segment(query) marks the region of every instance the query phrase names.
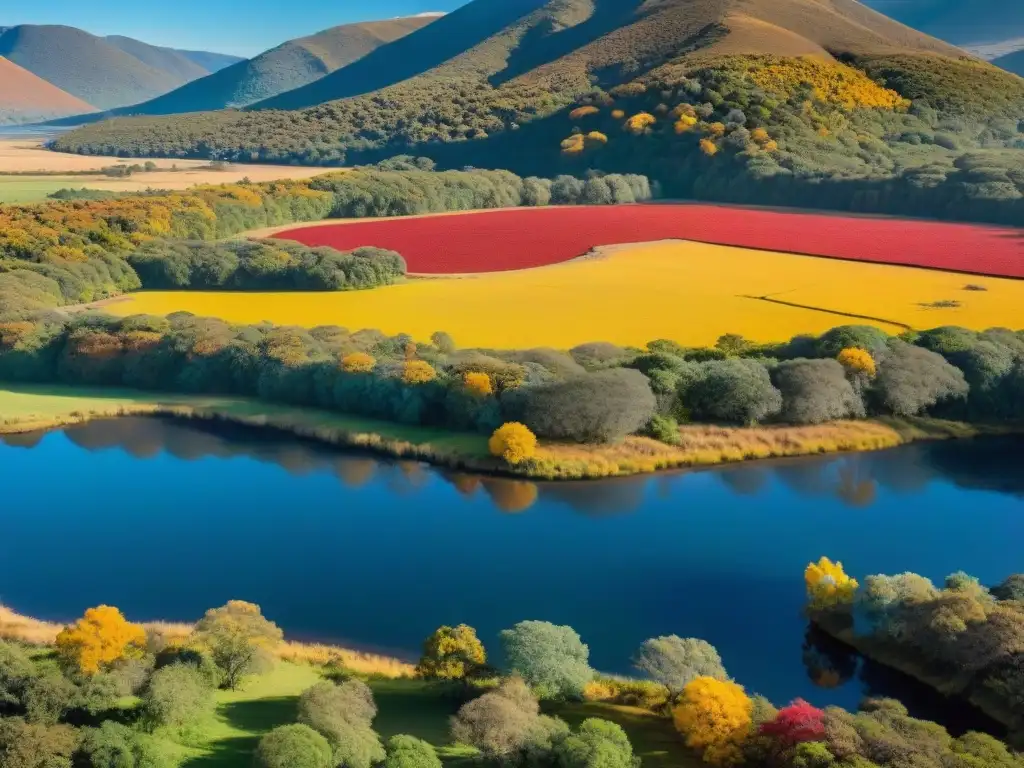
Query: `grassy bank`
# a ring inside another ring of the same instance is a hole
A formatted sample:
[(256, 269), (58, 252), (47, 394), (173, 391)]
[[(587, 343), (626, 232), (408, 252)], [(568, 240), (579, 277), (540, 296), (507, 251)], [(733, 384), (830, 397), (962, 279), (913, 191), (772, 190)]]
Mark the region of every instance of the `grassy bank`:
[(811, 616), (812, 622), (829, 635), (853, 649), (863, 657), (895, 670), (928, 686), (946, 697), (955, 697), (965, 700), (989, 717), (1005, 726), (1010, 734), (1010, 743), (1024, 743), (1024, 714), (1015, 711), (1012, 706), (992, 691), (972, 685), (970, 676), (950, 676), (938, 674), (924, 667), (918, 654), (901, 650), (892, 644), (855, 634), (850, 627), (829, 616), (815, 614)]
[(53, 428), (99, 418), (143, 414), (226, 421), (249, 426), (269, 428), (334, 445), (365, 449), (391, 456), (418, 459), (454, 469), (518, 475), (538, 479), (584, 479), (632, 475), (676, 468), (703, 467), (749, 460), (884, 449), (919, 440), (958, 438), (1007, 431), (927, 418), (836, 422), (818, 426), (768, 426), (749, 428), (690, 425), (680, 428), (681, 444), (675, 447), (646, 437), (630, 437), (617, 444), (586, 445), (543, 442), (534, 462), (514, 469), (488, 455), (486, 436), (403, 424), (229, 396), (167, 395), (128, 390), (56, 386), (3, 385), (0, 389), (0, 434), (22, 433)]

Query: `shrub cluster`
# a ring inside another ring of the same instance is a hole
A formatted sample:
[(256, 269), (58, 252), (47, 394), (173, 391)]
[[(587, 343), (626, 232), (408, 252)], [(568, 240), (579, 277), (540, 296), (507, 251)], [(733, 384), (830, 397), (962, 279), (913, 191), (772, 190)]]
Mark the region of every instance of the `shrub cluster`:
[(340, 252), (330, 247), (311, 247), (285, 240), (246, 240), (213, 242), (180, 240), (156, 240), (145, 243), (127, 256), (128, 263), (136, 272), (144, 289), (331, 291), (365, 289), (393, 283), (407, 272), (402, 256), (392, 251), (371, 247), (362, 247), (350, 252)]

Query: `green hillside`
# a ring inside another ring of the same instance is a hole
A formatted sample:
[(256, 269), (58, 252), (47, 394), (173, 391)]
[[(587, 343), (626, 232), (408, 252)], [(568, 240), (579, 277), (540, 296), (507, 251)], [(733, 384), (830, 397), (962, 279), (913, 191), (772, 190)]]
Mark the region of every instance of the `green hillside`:
[(103, 39), (71, 27), (24, 25), (5, 29), (0, 36), (0, 55), (67, 92), (99, 108), (106, 109), (146, 100), (181, 85), (184, 81), (181, 75), (152, 66)]
[[(518, 0), (519, 16), (481, 39), (485, 24), (512, 7), (493, 0), (479, 0), (315, 83), (266, 103), (303, 103), (314, 95), (360, 93), (296, 112), (267, 109), (213, 112), (173, 118), (117, 118), (72, 132), (58, 140), (57, 148), (73, 151), (167, 154), (327, 165), (372, 161), (396, 154), (426, 154), (446, 166), (506, 167), (524, 174), (582, 173), (589, 169), (645, 173), (660, 181), (668, 193), (695, 197), (1011, 221), (1022, 212), (1024, 81), (885, 17), (852, 0)], [(461, 42), (479, 41), (436, 65), (440, 45), (461, 35)], [(358, 91), (384, 78), (385, 86), (366, 94)]]
[(289, 41), (250, 60), (244, 60), (148, 102), (123, 109), (123, 113), (160, 115), (245, 106), (310, 83), (359, 59), (376, 49), (431, 23), (437, 17), (413, 17), (384, 21), (338, 26), (310, 36)]

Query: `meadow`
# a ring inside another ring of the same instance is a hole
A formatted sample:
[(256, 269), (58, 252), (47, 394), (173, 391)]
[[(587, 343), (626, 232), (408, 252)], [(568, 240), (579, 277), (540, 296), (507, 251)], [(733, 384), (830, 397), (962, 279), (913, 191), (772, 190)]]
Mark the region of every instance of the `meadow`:
[(323, 173), (325, 169), (270, 165), (230, 164), (216, 170), (206, 160), (155, 160), (159, 170), (137, 173), (125, 178), (114, 178), (102, 173), (101, 168), (127, 163), (124, 158), (96, 156), (80, 156), (53, 152), (45, 149), (35, 140), (23, 138), (0, 140), (0, 204), (14, 204), (38, 202), (60, 189), (91, 189), (109, 192), (142, 192), (148, 189), (184, 189), (201, 184), (235, 183), (245, 178), (255, 182), (285, 179), (304, 179)]
[(868, 262), (904, 265), (1010, 277), (1024, 277), (1024, 236), (1016, 229), (924, 221), (783, 212), (702, 205), (661, 204), (653, 205), (579, 206), (495, 211), (456, 216), (419, 217), (396, 220), (304, 226), (277, 232), (274, 237), (347, 250), (360, 246), (375, 246), (399, 251), (407, 261), (410, 272), (423, 274), (470, 273), (516, 270), (565, 262), (600, 246), (675, 239)]
[[(637, 347), (659, 337), (692, 346), (711, 346), (726, 332), (765, 342), (801, 334), (819, 334), (839, 324), (853, 322), (874, 325), (894, 335), (907, 329), (957, 325), (975, 329), (1024, 326), (1024, 283), (1010, 279), (966, 277), (958, 273), (828, 259), (689, 242), (664, 242), (609, 248), (597, 257), (537, 269), (449, 279), (419, 279), (371, 290), (333, 293), (136, 292), (103, 308), (119, 317), (142, 313), (164, 315), (179, 311), (219, 317), (233, 323), (272, 323), (309, 327), (336, 324), (352, 329), (378, 328), (388, 334), (407, 333), (422, 341), (439, 329), (450, 333), (461, 346), (512, 348), (546, 347), (567, 348), (597, 339)], [(477, 216), (433, 219), (452, 222)]]

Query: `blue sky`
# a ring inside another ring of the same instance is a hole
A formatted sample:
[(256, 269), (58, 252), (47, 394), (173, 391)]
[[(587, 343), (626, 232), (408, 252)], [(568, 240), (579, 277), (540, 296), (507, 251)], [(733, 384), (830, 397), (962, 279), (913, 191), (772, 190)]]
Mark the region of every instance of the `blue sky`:
[(433, 11), (451, 11), (468, 0), (291, 0), (44, 0), (5, 0), (0, 11), (0, 27), (24, 24), (62, 24), (81, 28), (98, 35), (126, 35), (154, 44), (187, 49), (211, 50), (249, 57), (287, 40), (340, 24), (409, 15)]

